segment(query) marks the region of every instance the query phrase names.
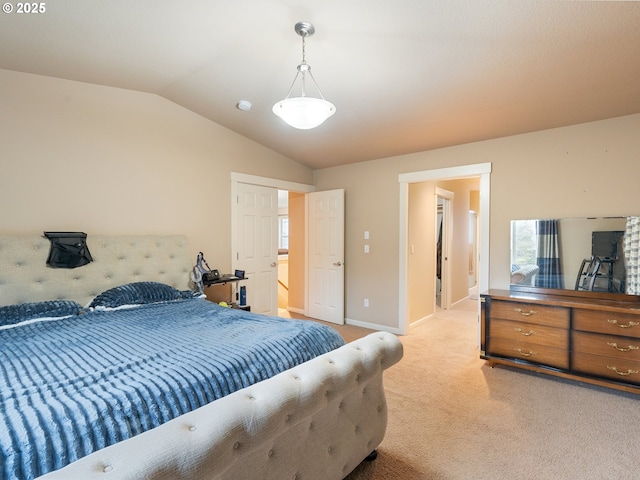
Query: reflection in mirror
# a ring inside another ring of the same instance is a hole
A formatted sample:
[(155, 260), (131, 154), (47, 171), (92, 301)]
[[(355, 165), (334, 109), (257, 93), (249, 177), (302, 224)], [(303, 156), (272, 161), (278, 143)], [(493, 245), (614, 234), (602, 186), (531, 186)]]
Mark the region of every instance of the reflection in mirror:
[(640, 217), (603, 217), (601, 218), (575, 218), (536, 220), (515, 220), (511, 222), (511, 286), (522, 286), (631, 294), (635, 295), (640, 294)]

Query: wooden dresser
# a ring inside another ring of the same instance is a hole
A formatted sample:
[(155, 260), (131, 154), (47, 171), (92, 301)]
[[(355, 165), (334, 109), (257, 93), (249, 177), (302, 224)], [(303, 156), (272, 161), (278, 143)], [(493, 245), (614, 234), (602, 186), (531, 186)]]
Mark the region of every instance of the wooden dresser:
[(542, 293), (531, 287), (531, 291), (516, 291), (492, 290), (481, 296), (482, 307), (481, 326), (481, 358), (488, 360), (490, 364), (503, 364), (635, 393), (640, 393), (640, 297), (555, 290)]

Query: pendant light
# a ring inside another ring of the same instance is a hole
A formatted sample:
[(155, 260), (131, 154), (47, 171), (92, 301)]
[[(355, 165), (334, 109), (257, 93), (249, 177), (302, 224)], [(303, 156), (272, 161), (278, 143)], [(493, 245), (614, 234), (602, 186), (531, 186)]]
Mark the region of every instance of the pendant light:
[[(294, 28), (297, 34), (302, 37), (302, 63), (297, 66), (297, 72), (293, 82), (285, 99), (276, 103), (273, 107), (274, 114), (281, 118), (289, 125), (298, 129), (311, 129), (318, 126), (335, 113), (336, 107), (330, 102), (324, 99), (319, 87), (312, 74), (310, 65), (306, 64), (305, 51), (305, 41), (306, 37), (313, 35), (315, 31), (313, 25), (307, 22), (297, 22)], [(321, 98), (311, 97), (307, 96), (306, 87), (306, 80), (308, 76), (311, 79)], [(300, 96), (291, 96), (293, 90), (299, 77), (301, 78)]]

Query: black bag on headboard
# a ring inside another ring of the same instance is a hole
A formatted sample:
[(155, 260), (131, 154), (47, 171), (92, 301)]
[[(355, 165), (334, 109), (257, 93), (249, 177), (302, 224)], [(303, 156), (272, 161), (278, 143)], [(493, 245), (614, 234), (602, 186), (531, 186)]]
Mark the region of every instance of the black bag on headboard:
[(49, 255), (46, 262), (50, 267), (59, 268), (76, 268), (88, 264), (93, 260), (86, 243), (87, 234), (82, 232), (44, 232), (44, 235), (49, 239), (51, 243)]

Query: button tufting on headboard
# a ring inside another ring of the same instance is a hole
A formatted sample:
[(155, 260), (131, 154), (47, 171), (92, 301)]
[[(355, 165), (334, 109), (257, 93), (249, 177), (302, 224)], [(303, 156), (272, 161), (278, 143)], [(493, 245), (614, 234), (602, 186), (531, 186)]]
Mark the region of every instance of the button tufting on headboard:
[(49, 240), (42, 236), (0, 236), (0, 305), (59, 299), (74, 300), (85, 306), (98, 294), (109, 288), (126, 283), (138, 281), (156, 281), (165, 283), (180, 289), (190, 289), (189, 273), (192, 265), (186, 236), (88, 236), (87, 243), (94, 259), (93, 263), (74, 269), (59, 269), (47, 267), (46, 262), (50, 245)]

